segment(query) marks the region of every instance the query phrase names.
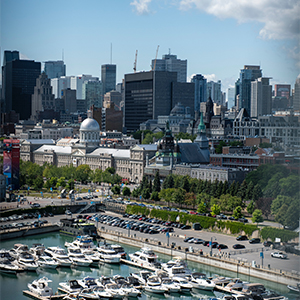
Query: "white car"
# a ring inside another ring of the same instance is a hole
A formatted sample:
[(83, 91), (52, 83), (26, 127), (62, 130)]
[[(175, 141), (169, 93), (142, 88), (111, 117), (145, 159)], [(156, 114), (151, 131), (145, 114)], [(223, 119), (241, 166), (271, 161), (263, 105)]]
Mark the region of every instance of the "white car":
[(271, 257), (279, 258), (284, 259), (288, 258), (287, 257), (287, 255), (285, 253), (281, 252), (277, 251), (279, 252), (275, 252), (271, 253)]

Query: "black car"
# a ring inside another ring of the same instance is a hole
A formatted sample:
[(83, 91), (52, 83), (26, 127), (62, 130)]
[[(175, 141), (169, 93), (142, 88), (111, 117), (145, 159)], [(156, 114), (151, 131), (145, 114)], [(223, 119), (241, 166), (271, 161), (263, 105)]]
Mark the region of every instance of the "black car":
[(217, 248), (220, 249), (228, 249), (228, 246), (224, 244), (218, 244)]
[(260, 243), (261, 242), (259, 238), (253, 238), (249, 240), (249, 243), (253, 244), (256, 243)]
[(184, 230), (185, 229), (191, 229), (191, 226), (189, 225), (184, 225), (180, 228)]
[(248, 240), (247, 236), (245, 235), (241, 235), (236, 238), (237, 241)]
[(184, 242), (188, 242), (190, 240), (194, 238), (192, 237), (188, 237), (184, 239)]
[(270, 241), (264, 241), (263, 244), (264, 247), (269, 247), (274, 244)]
[(232, 246), (234, 250), (235, 249), (241, 249), (245, 248), (245, 246), (240, 244), (236, 244)]
[(248, 223), (248, 219), (247, 219), (243, 217), (241, 218), (239, 218), (238, 221), (244, 223)]

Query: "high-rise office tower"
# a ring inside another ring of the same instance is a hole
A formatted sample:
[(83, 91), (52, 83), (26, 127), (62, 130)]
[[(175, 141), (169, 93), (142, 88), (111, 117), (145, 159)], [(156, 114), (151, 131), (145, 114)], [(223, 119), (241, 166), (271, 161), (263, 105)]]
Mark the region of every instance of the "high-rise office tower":
[(51, 85), (53, 89), (53, 93), (55, 97), (55, 99), (62, 98), (63, 93), (62, 91), (66, 89), (71, 88), (71, 76), (63, 76), (59, 78), (55, 78), (51, 79)]
[(285, 104), (290, 107), (292, 106), (291, 89), (291, 85), (287, 84), (275, 84), (274, 89), (274, 95), (277, 99), (280, 98), (286, 98), (287, 103)]
[(299, 74), (295, 82), (294, 92), (293, 103), (293, 107), (294, 111), (300, 112), (300, 76)]
[(269, 84), (269, 79), (271, 78), (261, 77), (251, 82), (251, 105), (250, 116), (252, 117), (256, 117), (264, 115), (271, 114), (272, 108), (272, 85)]
[(258, 78), (262, 77), (262, 71), (259, 66), (246, 65), (245, 64), (244, 69), (241, 70), (240, 75), (240, 85), (239, 104), (239, 108), (245, 108), (250, 116), (251, 102), (251, 82)]
[(207, 81), (205, 77), (204, 79), (204, 76), (200, 74), (197, 74), (196, 76), (195, 74), (191, 80), (191, 82), (195, 84), (194, 108), (196, 115), (197, 113), (196, 119), (200, 118), (199, 117), (200, 107), (200, 103), (208, 101), (207, 100)]
[(216, 82), (213, 81), (207, 82), (207, 95), (213, 99), (214, 103), (216, 103), (219, 105), (223, 104), (222, 101), (222, 100), (221, 81), (219, 80)]
[(124, 125), (128, 133), (129, 132), (133, 132), (139, 129), (141, 123), (151, 119), (156, 119), (160, 115), (169, 115), (172, 108), (172, 83), (177, 81), (177, 72), (166, 72), (162, 71), (158, 72), (148, 71), (150, 72), (142, 72), (129, 74), (125, 74), (125, 108)]
[(162, 71), (177, 72), (177, 81), (180, 82), (186, 82), (187, 78), (187, 60), (185, 60), (177, 59), (177, 55), (173, 55), (169, 53), (162, 56), (162, 59), (153, 59), (152, 62), (152, 70), (154, 70), (154, 65), (155, 67), (155, 71)]
[(71, 75), (70, 83), (70, 87), (72, 90), (76, 90), (76, 98), (79, 100), (84, 99), (83, 94), (83, 85), (85, 81), (92, 80), (96, 81), (100, 79), (96, 77), (92, 77), (92, 75), (88, 75), (82, 74), (84, 75), (72, 76)]
[(235, 106), (235, 88), (233, 87), (229, 87), (227, 90), (227, 108), (230, 109)]
[(44, 71), (46, 75), (47, 75), (49, 79), (58, 78), (59, 78), (62, 76), (66, 76), (66, 66), (63, 61), (46, 61), (44, 65)]
[(88, 80), (83, 83), (82, 91), (83, 95), (82, 96), (86, 101), (86, 105), (89, 110), (92, 105), (94, 105), (94, 107), (99, 108), (103, 106), (102, 84), (102, 82), (98, 80)]
[(31, 95), (33, 94), (36, 83), (36, 79), (41, 73), (41, 63), (29, 60), (20, 60), (18, 51), (5, 51), (4, 55), (4, 59), (2, 69), (2, 77), (3, 81), (2, 92), (2, 98), (4, 101), (4, 105), (3, 112), (9, 113), (12, 110), (20, 114), (20, 119), (24, 120), (30, 118), (31, 112)]
[(52, 90), (51, 81), (44, 72), (36, 79), (36, 85), (34, 88), (34, 92), (32, 96), (32, 107), (31, 118), (34, 120), (38, 121), (40, 120), (39, 116), (40, 112), (48, 110), (55, 110), (55, 107), (54, 94), (52, 94)]
[(103, 87), (103, 95), (108, 92), (116, 89), (116, 65), (112, 64), (105, 64), (101, 66), (101, 79)]

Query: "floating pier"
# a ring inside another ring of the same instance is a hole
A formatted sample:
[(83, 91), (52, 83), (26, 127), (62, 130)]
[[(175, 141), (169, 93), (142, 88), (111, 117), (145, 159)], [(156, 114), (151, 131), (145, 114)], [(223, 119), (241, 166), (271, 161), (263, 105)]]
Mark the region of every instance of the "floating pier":
[(39, 300), (59, 300), (64, 299), (62, 298), (66, 296), (66, 294), (62, 295), (64, 294), (53, 295), (48, 297), (44, 296), (40, 296), (27, 290), (23, 290), (23, 295), (32, 299)]

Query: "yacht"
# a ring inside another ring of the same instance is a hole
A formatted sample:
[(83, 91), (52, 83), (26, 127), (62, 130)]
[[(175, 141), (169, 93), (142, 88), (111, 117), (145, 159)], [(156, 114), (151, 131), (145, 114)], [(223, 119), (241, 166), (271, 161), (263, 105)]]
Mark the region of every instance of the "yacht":
[(72, 246), (79, 247), (82, 251), (83, 254), (85, 251), (86, 250), (90, 251), (91, 249), (95, 249), (97, 248), (93, 241), (93, 239), (92, 237), (88, 235), (83, 235), (85, 236), (77, 236), (77, 237), (73, 242), (69, 243), (70, 242), (65, 242), (65, 246), (68, 247), (74, 247)]
[(43, 244), (37, 243), (36, 244), (32, 244), (34, 245), (29, 249), (29, 252), (33, 255), (35, 259), (38, 259), (39, 257), (44, 255), (45, 246)]
[(17, 258), (21, 252), (28, 252), (29, 250), (29, 249), (27, 245), (18, 243), (19, 244), (15, 244), (13, 248), (9, 250), (11, 256), (15, 258)]
[(180, 292), (184, 293), (188, 293), (192, 291), (193, 286), (188, 280), (182, 277), (173, 277), (172, 280), (179, 285), (181, 289)]
[(122, 299), (127, 296), (126, 294), (117, 284), (113, 283), (108, 283), (110, 284), (106, 284), (104, 288), (106, 292), (107, 292), (112, 295), (114, 299)]
[(34, 258), (33, 255), (28, 252), (21, 252), (17, 258), (17, 263), (26, 270), (29, 271), (36, 271), (37, 267), (38, 269), (38, 264), (36, 263)]
[(137, 297), (141, 294), (140, 290), (139, 290), (136, 288), (132, 286), (128, 283), (123, 283), (121, 286), (121, 288), (125, 293), (127, 297)]
[(241, 280), (238, 278), (232, 278), (228, 284), (222, 289), (223, 291), (233, 293), (237, 292), (241, 292), (244, 286), (247, 282), (245, 282)]
[(138, 251), (129, 255), (129, 256), (131, 260), (132, 261), (138, 264), (139, 266), (154, 269), (159, 269), (161, 266), (160, 262), (158, 262), (156, 254), (155, 254), (151, 248), (145, 247), (143, 248), (142, 248)]
[(69, 267), (72, 265), (72, 261), (69, 258), (66, 252), (63, 248), (59, 247), (47, 247), (49, 248), (45, 249), (45, 254), (51, 257), (56, 261), (57, 261), (60, 267)]
[(31, 292), (39, 296), (46, 297), (50, 297), (53, 295), (53, 291), (51, 287), (48, 286), (49, 282), (53, 282), (52, 281), (45, 277), (43, 277), (33, 281), (33, 282), (28, 284), (28, 287)]
[(189, 276), (190, 282), (193, 286), (193, 288), (205, 290), (213, 290), (215, 287), (215, 283), (208, 279), (205, 274), (197, 272), (193, 273)]
[(213, 278), (212, 281), (213, 282), (215, 283), (216, 287), (220, 287), (223, 288), (230, 283), (231, 279), (230, 277), (216, 276), (218, 277)]
[(158, 294), (163, 294), (167, 292), (168, 292), (168, 290), (167, 288), (162, 286), (161, 283), (161, 282), (158, 276), (155, 275), (153, 276), (148, 277), (146, 284), (144, 285), (144, 289), (146, 292)]
[(59, 265), (60, 264), (51, 257), (44, 255), (45, 256), (40, 256), (38, 260), (37, 261), (37, 265), (38, 263), (39, 267), (51, 269), (54, 269), (58, 267)]
[(83, 253), (81, 249), (81, 251), (84, 255), (87, 258), (91, 260), (92, 260), (92, 262), (91, 266), (98, 266), (100, 262), (100, 257), (99, 252), (95, 249), (91, 249), (89, 250), (84, 250), (84, 251)]
[(129, 274), (132, 275), (130, 276), (138, 280), (141, 285), (145, 285), (147, 281), (147, 280), (149, 277), (155, 275), (151, 272), (146, 270), (142, 270), (137, 273), (133, 273)]
[(126, 259), (127, 258), (127, 254), (122, 246), (116, 244), (112, 244), (114, 245), (111, 245), (111, 248), (115, 250), (117, 254), (118, 253), (121, 257), (122, 259)]
[(23, 268), (17, 264), (17, 262), (15, 258), (11, 256), (9, 251), (5, 249), (1, 249), (0, 252), (0, 272), (5, 273), (15, 274), (18, 272), (24, 271), (24, 268)]
[(100, 256), (100, 261), (106, 263), (116, 264), (120, 263), (121, 255), (116, 253), (116, 251), (109, 246), (108, 245), (104, 245), (99, 247), (98, 246), (99, 258)]
[(103, 286), (101, 286), (97, 285), (96, 287), (92, 288), (92, 289), (94, 293), (94, 294), (98, 296), (98, 298), (103, 299), (112, 299), (113, 297), (114, 296), (110, 293), (106, 291), (105, 290)]
[(94, 262), (90, 259), (85, 257), (85, 255), (81, 253), (81, 252), (80, 248), (76, 247), (69, 247), (68, 250), (68, 256), (70, 260), (73, 264), (73, 265), (82, 266), (88, 266), (92, 264)]
[(161, 283), (162, 287), (163, 287), (167, 288), (169, 293), (177, 293), (181, 291), (181, 289), (180, 285), (172, 280), (173, 279), (167, 278), (166, 277), (161, 279)]
[(83, 288), (83, 286), (79, 284), (77, 280), (73, 279), (74, 280), (70, 280), (67, 282), (63, 282), (59, 283), (59, 284), (64, 292), (68, 293), (77, 292), (81, 291)]
[(98, 286), (98, 285), (95, 278), (87, 276), (80, 280), (78, 280), (78, 283), (84, 287), (85, 288), (93, 288)]

